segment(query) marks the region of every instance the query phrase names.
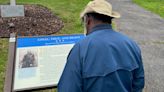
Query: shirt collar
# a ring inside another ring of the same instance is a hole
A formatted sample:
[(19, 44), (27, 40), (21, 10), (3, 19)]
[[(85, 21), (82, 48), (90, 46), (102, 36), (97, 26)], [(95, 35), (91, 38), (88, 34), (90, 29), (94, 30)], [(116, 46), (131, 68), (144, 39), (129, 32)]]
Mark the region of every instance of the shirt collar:
[(98, 24), (100, 25), (96, 25), (96, 26), (92, 28), (92, 30), (88, 35), (96, 31), (107, 29), (112, 29), (112, 28), (111, 24)]

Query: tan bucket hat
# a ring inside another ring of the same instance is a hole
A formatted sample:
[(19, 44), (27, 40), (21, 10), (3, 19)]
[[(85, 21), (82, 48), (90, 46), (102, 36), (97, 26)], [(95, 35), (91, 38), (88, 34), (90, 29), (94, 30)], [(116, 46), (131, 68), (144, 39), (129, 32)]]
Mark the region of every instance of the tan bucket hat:
[(112, 5), (108, 2), (104, 0), (93, 0), (95, 1), (90, 1), (87, 5), (83, 11), (80, 15), (80, 18), (83, 18), (85, 14), (90, 13), (94, 13), (92, 12), (97, 13), (109, 16), (115, 18), (120, 18), (121, 16), (118, 12), (112, 11)]

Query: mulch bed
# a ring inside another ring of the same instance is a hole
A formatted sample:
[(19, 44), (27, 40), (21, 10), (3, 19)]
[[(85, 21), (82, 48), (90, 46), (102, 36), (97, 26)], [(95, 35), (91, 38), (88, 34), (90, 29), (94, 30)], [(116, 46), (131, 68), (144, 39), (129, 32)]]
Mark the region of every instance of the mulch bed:
[(44, 35), (48, 35), (53, 34), (61, 30), (64, 26), (63, 22), (48, 9), (47, 8), (40, 5), (25, 5), (25, 17), (18, 17), (6, 18), (2, 18), (0, 15), (0, 37), (9, 37), (11, 33), (14, 33), (18, 35), (19, 36), (33, 36)]

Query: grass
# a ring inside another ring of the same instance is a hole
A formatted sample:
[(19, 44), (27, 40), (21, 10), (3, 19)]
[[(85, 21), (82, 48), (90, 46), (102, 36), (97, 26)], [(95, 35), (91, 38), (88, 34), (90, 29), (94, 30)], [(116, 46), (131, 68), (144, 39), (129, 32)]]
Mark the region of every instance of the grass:
[(162, 17), (164, 18), (164, 0), (133, 0), (133, 2), (134, 2), (148, 10), (152, 11), (154, 13), (158, 14)]
[(90, 0), (17, 0), (18, 2), (16, 3), (21, 4), (40, 4), (47, 7), (53, 11), (55, 15), (59, 16), (64, 22), (65, 23), (65, 27), (58, 33), (60, 34), (67, 34), (78, 33), (82, 33), (83, 31), (83, 29), (82, 29), (80, 20), (79, 15), (82, 9), (82, 7), (84, 7), (87, 3)]
[(0, 39), (0, 92), (2, 92), (2, 91), (4, 84), (3, 84), (5, 76), (4, 72), (5, 70), (5, 66), (7, 62), (6, 63), (7, 59), (8, 46), (8, 42), (7, 39)]
[[(82, 33), (83, 31), (83, 30), (79, 16), (80, 13), (83, 8), (90, 0), (16, 0), (17, 2), (17, 4), (39, 4), (47, 7), (53, 11), (55, 15), (56, 15), (61, 18), (64, 22), (65, 27), (57, 34), (69, 34)], [(0, 92), (3, 92), (4, 81), (5, 75), (5, 66), (7, 62), (8, 46), (8, 39), (4, 39), (0, 38)], [(0, 5), (7, 4), (9, 3), (9, 0), (0, 0)], [(43, 92), (57, 92), (56, 91), (54, 88), (53, 90), (48, 90)], [(44, 91), (40, 91), (42, 92)]]

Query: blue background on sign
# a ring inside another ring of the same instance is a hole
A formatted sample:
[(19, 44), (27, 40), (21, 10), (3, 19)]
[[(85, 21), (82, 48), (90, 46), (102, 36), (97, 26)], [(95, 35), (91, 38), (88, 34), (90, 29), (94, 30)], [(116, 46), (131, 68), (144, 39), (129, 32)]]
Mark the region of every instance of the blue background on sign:
[(80, 40), (84, 38), (85, 36), (81, 34), (77, 35), (71, 35), (57, 36), (47, 36), (33, 37), (28, 37), (18, 38), (17, 41), (17, 48), (26, 47), (42, 46), (57, 45), (67, 44), (71, 44), (75, 43)]

